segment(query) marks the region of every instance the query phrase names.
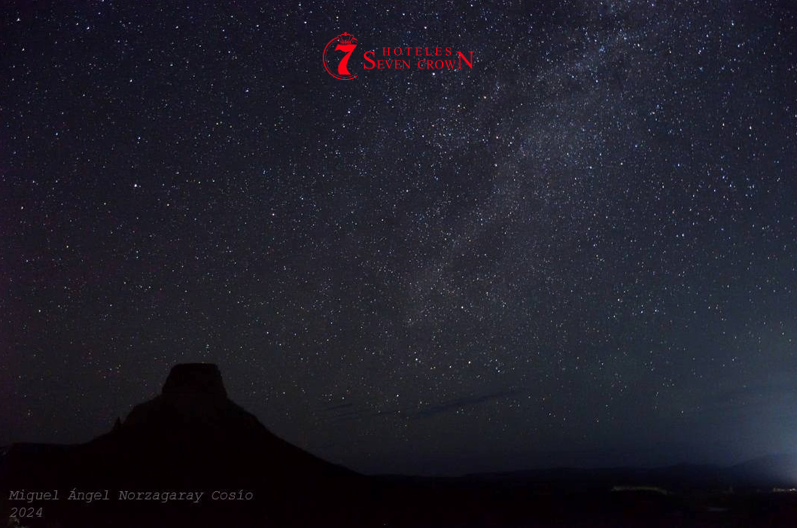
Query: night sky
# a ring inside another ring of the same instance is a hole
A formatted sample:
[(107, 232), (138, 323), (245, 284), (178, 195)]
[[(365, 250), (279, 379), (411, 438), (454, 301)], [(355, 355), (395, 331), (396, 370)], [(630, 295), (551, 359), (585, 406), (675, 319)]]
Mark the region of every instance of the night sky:
[[(797, 7), (790, 1), (598, 1), (426, 2), (392, 6), (392, 2), (22, 1), (3, 8), (0, 41), (0, 441), (82, 442), (109, 430), (116, 418), (157, 393), (173, 363), (217, 362), (231, 397), (277, 434), (317, 455), (364, 472), (455, 473), (562, 465), (590, 466), (738, 461), (797, 449)], [(363, 51), (402, 46), (441, 46), (475, 53), (472, 70), (363, 70)], [(359, 77), (337, 81), (325, 71), (321, 54), (329, 40), (346, 30), (359, 40), (349, 66)]]

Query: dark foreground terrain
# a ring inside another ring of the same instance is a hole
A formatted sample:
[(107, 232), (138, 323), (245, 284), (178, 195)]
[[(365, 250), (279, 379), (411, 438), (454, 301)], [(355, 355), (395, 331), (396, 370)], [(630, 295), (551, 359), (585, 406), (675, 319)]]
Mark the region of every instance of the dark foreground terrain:
[(683, 466), (650, 470), (615, 469), (597, 470), (558, 469), (454, 478), (366, 477), (322, 460), (274, 436), (250, 414), (228, 399), (218, 369), (213, 365), (177, 365), (170, 374), (159, 397), (139, 405), (110, 432), (86, 444), (71, 446), (17, 444), (4, 451), (0, 465), (0, 510), (3, 526), (78, 528), (107, 527), (302, 527), (306, 526), (455, 527), (621, 526), (710, 527), (797, 526), (797, 493), (789, 492), (791, 476), (797, 474), (795, 457), (773, 457), (730, 468)]

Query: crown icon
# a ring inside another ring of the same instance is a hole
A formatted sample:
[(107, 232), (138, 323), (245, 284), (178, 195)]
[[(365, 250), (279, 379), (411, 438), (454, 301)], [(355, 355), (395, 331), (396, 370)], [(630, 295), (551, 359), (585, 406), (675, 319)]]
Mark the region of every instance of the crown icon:
[(337, 37), (340, 44), (350, 44), (357, 43), (358, 41), (353, 35), (349, 34), (345, 32)]

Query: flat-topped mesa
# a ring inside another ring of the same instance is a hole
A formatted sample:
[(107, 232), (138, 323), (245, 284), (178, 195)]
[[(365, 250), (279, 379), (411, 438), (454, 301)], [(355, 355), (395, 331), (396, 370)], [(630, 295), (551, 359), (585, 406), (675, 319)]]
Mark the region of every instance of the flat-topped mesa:
[(210, 424), (219, 424), (227, 418), (245, 415), (251, 416), (229, 399), (223, 383), (221, 374), (217, 365), (208, 363), (188, 363), (175, 365), (171, 370), (163, 386), (161, 394), (152, 399), (134, 406), (121, 428), (142, 427), (146, 429), (169, 428), (177, 423)]
[(172, 368), (162, 389), (162, 394), (166, 395), (173, 394), (199, 394), (227, 398), (227, 393), (223, 383), (220, 371), (217, 365), (210, 363), (187, 363), (176, 365)]

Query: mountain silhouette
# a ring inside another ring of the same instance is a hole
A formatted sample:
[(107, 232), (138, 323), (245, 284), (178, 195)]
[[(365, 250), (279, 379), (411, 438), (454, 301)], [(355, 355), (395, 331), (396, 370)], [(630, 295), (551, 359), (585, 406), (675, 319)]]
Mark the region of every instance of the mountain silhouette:
[(759, 457), (731, 467), (727, 469), (728, 479), (741, 485), (764, 487), (770, 487), (793, 488), (797, 487), (797, 454), (788, 453)]
[[(109, 449), (140, 450), (151, 447), (151, 455), (168, 465), (177, 467), (189, 460), (202, 460), (202, 465), (180, 467), (180, 478), (195, 483), (220, 478), (240, 481), (241, 485), (258, 483), (268, 474), (270, 483), (277, 479), (283, 484), (310, 485), (301, 475), (307, 471), (317, 479), (346, 478), (356, 476), (353, 472), (320, 459), (275, 436), (253, 416), (228, 398), (218, 368), (211, 364), (180, 364), (171, 370), (160, 395), (133, 408), (126, 419), (110, 434), (95, 440), (92, 445)], [(124, 470), (137, 474), (137, 468), (131, 467)]]
[[(229, 399), (218, 366), (211, 364), (181, 364), (173, 367), (159, 395), (134, 407), (125, 420), (117, 422), (111, 431), (85, 444), (66, 446), (19, 444), (12, 446), (4, 458), (3, 470), (8, 489), (109, 490), (110, 500), (89, 505), (63, 500), (47, 505), (49, 516), (58, 518), (59, 526), (101, 526), (113, 519), (114, 526), (121, 526), (116, 518), (121, 507), (131, 526), (223, 526), (230, 522), (230, 512), (235, 512), (237, 526), (308, 526), (319, 514), (344, 526), (350, 520), (352, 509), (346, 505), (358, 494), (367, 492), (363, 477), (347, 469), (322, 460), (274, 435), (252, 415)], [(174, 517), (160, 518), (170, 508), (151, 501), (118, 501), (118, 492), (179, 490), (205, 492), (201, 508), (174, 508)], [(213, 491), (251, 493), (251, 500), (209, 501)], [(323, 507), (319, 510), (306, 508), (308, 502)]]
[[(797, 457), (786, 455), (761, 458), (728, 468), (684, 464), (663, 468), (545, 469), (439, 478), (396, 476), (368, 477), (323, 460), (275, 436), (257, 418), (229, 399), (218, 366), (210, 364), (179, 364), (172, 368), (159, 395), (134, 407), (124, 420), (119, 419), (110, 431), (82, 445), (14, 444), (0, 456), (0, 519), (6, 519), (14, 507), (43, 514), (7, 524), (32, 528), (300, 527), (429, 527), (680, 526), (794, 526), (797, 519), (797, 494), (772, 491), (772, 487), (791, 488), (797, 481)], [(58, 491), (60, 500), (47, 500), (43, 494)], [(66, 500), (74, 492), (79, 500)]]

